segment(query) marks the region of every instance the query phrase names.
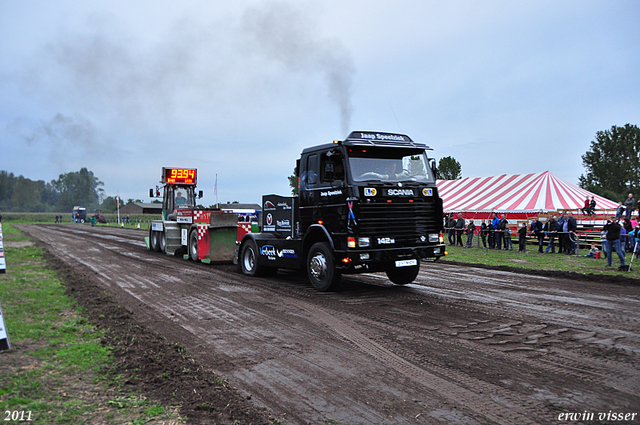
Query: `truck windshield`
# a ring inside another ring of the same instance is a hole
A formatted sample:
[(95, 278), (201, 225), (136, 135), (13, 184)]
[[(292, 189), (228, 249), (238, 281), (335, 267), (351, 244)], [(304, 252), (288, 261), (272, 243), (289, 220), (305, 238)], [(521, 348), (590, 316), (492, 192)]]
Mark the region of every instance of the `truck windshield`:
[(178, 186), (175, 190), (175, 198), (174, 203), (176, 209), (181, 208), (187, 208), (195, 206), (194, 199), (194, 192), (192, 187), (182, 187)]
[(431, 182), (435, 181), (424, 150), (413, 149), (391, 148), (352, 147), (348, 148), (349, 164), (353, 180), (357, 181), (424, 182)]

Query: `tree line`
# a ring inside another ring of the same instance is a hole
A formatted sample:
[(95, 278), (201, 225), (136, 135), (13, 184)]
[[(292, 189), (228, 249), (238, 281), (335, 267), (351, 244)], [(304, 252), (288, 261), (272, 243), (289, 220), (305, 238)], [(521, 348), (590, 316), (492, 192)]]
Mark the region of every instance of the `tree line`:
[(41, 180), (34, 181), (21, 175), (17, 176), (10, 172), (0, 170), (0, 210), (10, 212), (71, 212), (74, 206), (85, 206), (89, 212), (99, 208), (106, 209), (99, 204), (105, 204), (103, 184), (94, 174), (86, 168), (82, 168), (78, 171), (60, 174), (58, 178), (49, 182)]

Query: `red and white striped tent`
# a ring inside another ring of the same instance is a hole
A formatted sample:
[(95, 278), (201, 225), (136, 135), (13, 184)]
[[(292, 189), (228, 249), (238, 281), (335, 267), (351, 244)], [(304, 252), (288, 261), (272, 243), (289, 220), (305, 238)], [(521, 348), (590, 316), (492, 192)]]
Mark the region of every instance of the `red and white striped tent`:
[[(567, 210), (575, 211), (583, 208), (586, 197), (595, 196), (597, 210), (610, 210), (607, 212), (613, 214), (618, 205), (617, 203), (592, 193), (557, 177), (548, 171), (532, 174), (518, 174), (476, 178), (465, 178), (457, 180), (438, 180), (437, 184), (443, 203), (445, 212), (505, 213), (512, 218), (520, 218), (520, 216), (530, 216), (550, 211)], [(488, 218), (488, 214), (473, 214), (479, 218)]]

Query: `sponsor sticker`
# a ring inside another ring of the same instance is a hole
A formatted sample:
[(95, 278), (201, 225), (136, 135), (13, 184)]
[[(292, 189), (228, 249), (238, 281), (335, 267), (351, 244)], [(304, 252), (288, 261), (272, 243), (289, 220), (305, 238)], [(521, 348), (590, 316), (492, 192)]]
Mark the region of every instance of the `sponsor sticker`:
[(284, 249), (277, 251), (277, 253), (278, 257), (283, 258), (295, 258), (297, 259), (298, 257), (295, 251), (296, 250), (288, 249)]
[(431, 188), (425, 188), (422, 190), (423, 196), (433, 196), (433, 189)]
[(270, 260), (276, 260), (276, 251), (274, 247), (274, 246), (269, 245), (265, 245), (261, 248), (260, 253), (261, 255), (265, 256)]
[(375, 188), (365, 188), (364, 191), (364, 195), (372, 197), (377, 195), (377, 189)]

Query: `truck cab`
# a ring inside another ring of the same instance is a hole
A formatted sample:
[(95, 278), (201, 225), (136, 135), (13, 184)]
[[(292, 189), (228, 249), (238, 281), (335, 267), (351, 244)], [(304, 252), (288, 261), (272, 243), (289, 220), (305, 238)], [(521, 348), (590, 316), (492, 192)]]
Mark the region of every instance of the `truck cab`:
[(418, 274), (422, 258), (436, 260), (446, 254), (442, 236), (443, 222), (442, 202), (437, 191), (433, 161), (427, 155), (428, 146), (413, 142), (407, 135), (372, 132), (352, 132), (347, 139), (303, 150), (296, 167), (299, 183), (298, 197), (279, 197), (270, 194), (263, 197), (263, 227), (261, 233), (245, 235), (237, 259), (244, 274), (268, 273), (281, 268), (306, 268), (311, 283), (319, 290), (329, 290), (337, 286), (342, 274), (385, 271), (392, 282), (402, 285), (412, 282)]

